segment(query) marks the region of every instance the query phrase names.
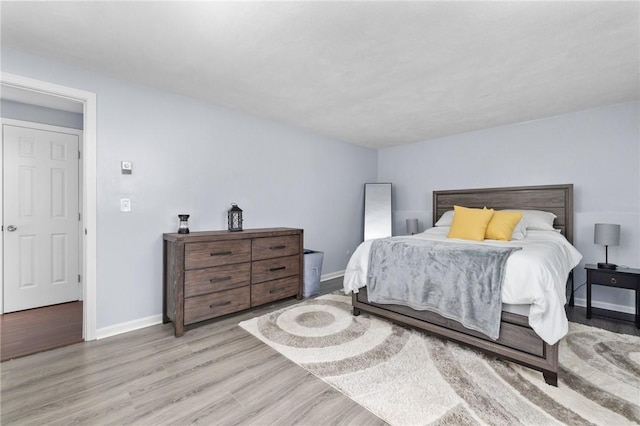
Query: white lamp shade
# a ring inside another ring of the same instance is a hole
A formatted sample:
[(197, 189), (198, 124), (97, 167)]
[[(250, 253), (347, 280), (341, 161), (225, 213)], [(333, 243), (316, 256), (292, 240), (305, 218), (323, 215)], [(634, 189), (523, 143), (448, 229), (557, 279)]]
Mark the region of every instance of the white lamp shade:
[(418, 233), (418, 219), (407, 219), (406, 222), (406, 229), (408, 234), (413, 234), (411, 235)]
[(594, 243), (596, 244), (608, 246), (618, 246), (620, 242), (620, 225), (614, 224), (610, 224), (596, 223), (594, 231)]

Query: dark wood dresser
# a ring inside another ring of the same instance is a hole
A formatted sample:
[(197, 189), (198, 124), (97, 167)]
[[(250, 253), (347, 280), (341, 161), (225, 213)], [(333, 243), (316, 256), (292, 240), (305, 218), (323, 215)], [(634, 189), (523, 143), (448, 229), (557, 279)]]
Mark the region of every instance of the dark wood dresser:
[(183, 334), (185, 326), (289, 297), (302, 298), (303, 264), (303, 230), (291, 228), (266, 228), (244, 230), (239, 232), (221, 231), (195, 232), (188, 234), (164, 233), (163, 250), (164, 261), (163, 272), (163, 323), (174, 322), (176, 338)]

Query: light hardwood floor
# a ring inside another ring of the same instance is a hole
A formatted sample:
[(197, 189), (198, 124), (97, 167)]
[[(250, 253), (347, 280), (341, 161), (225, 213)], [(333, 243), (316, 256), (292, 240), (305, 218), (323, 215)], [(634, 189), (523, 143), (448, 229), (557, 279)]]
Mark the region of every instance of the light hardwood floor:
[[(385, 424), (380, 419), (238, 327), (238, 322), (298, 302), (292, 298), (251, 311), (227, 317), (188, 331), (180, 338), (174, 338), (172, 324), (155, 326), (97, 341), (82, 343), (1, 363), (0, 424), (58, 424), (62, 425), (75, 424), (102, 425), (106, 424), (177, 425), (196, 423), (209, 425), (264, 424), (289, 425), (293, 424), (316, 425), (348, 424), (363, 425)], [(599, 318), (588, 321), (584, 317), (584, 308), (568, 308), (569, 319), (620, 332), (636, 335), (635, 326)], [(328, 293), (341, 288), (341, 278), (321, 283), (321, 293)]]
[(211, 425), (254, 424), (309, 424), (343, 424), (374, 425), (385, 424), (382, 420), (258, 340), (236, 325), (241, 321), (298, 302), (293, 298), (258, 309), (228, 317), (188, 331), (180, 338), (173, 337), (173, 324), (159, 325), (97, 341), (86, 342), (1, 363), (0, 424), (88, 424), (92, 425), (115, 424), (164, 425), (197, 423)]

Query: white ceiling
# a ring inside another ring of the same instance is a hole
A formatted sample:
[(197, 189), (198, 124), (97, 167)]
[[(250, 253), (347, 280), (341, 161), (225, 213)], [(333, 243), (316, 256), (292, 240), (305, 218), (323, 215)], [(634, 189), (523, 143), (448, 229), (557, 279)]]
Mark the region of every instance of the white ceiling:
[(1, 6), (1, 46), (15, 48), (199, 99), (310, 130), (319, 134), (374, 148), (386, 147), (556, 115), (557, 114), (640, 99), (640, 2), (582, 1), (517, 2), (171, 2), (4, 2)]

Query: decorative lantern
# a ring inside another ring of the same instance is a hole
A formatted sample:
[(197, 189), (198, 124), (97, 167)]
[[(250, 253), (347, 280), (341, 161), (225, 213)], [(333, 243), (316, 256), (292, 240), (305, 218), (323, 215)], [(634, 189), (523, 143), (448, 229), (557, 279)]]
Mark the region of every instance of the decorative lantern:
[(189, 233), (188, 222), (190, 215), (186, 214), (180, 214), (178, 216), (180, 220), (178, 231), (179, 234), (187, 234)]
[(228, 231), (242, 231), (242, 221), (243, 223), (242, 212), (243, 212), (235, 203), (231, 203), (232, 207), (228, 211)]

